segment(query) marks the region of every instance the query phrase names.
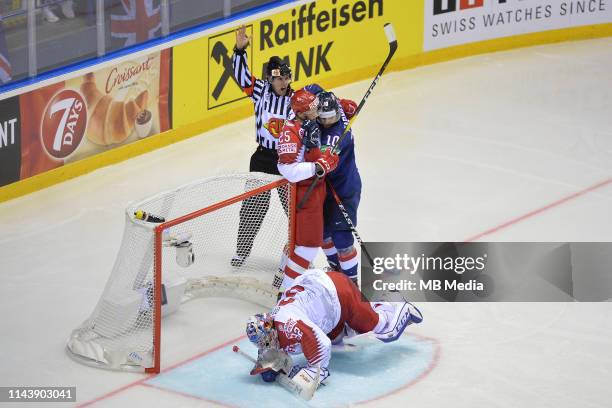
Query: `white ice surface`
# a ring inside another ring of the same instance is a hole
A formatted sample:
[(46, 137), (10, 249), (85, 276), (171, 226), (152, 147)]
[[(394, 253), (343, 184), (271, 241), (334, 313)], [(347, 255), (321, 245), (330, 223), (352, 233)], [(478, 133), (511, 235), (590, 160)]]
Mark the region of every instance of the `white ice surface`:
[[(612, 38), (529, 48), (474, 57), (408, 71), (385, 74), (355, 124), (358, 161), (364, 184), (358, 230), (366, 241), (460, 241), (489, 230), (612, 178)], [(109, 372), (79, 365), (68, 358), (63, 350), (67, 336), (92, 310), (110, 273), (122, 234), (126, 204), (202, 177), (246, 170), (254, 146), (254, 119), (248, 119), (0, 205), (0, 385), (76, 385), (80, 404), (119, 390), (95, 404), (99, 406), (208, 406), (208, 402), (140, 385), (121, 388), (144, 378), (140, 374)], [(438, 340), (440, 347), (440, 360), (430, 373), (411, 387), (373, 402), (370, 406), (609, 407), (612, 400), (612, 309), (609, 303), (499, 304), (422, 304), (426, 321), (411, 331)], [(612, 241), (612, 182), (481, 237), (491, 241)], [(191, 302), (164, 323), (162, 366), (173, 365), (242, 335), (245, 318), (259, 308), (236, 300), (207, 299)], [(359, 100), (369, 84), (365, 81), (335, 89), (340, 96)]]

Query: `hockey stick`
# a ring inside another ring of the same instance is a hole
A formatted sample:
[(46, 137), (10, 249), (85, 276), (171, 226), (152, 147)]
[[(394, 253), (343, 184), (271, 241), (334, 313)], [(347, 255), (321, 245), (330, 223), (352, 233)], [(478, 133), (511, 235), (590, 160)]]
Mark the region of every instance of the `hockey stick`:
[[(357, 108), (354, 115), (352, 116), (342, 134), (332, 150), (332, 154), (337, 149), (343, 139), (351, 128), (353, 124), (364, 105), (382, 75), (397, 49), (398, 46), (393, 27), (390, 23), (384, 24), (384, 29), (389, 45), (389, 52), (383, 64)], [(315, 177), (306, 192), (297, 205), (297, 210), (302, 208), (316, 186), (320, 178)]]
[(327, 181), (327, 186), (331, 191), (336, 202), (343, 216), (355, 238), (359, 244), (363, 252), (366, 256), (371, 266), (374, 267), (374, 263), (373, 259), (367, 250), (367, 249), (355, 227), (345, 207), (340, 198), (337, 194), (335, 190), (329, 181)]
[[(293, 379), (289, 378), (287, 374), (280, 372), (277, 377), (277, 381), (282, 387), (291, 392), (301, 397), (306, 400), (311, 400), (319, 384), (318, 378), (320, 377), (319, 368), (317, 371), (317, 381), (314, 382), (312, 387), (306, 387), (294, 381)], [(257, 360), (252, 357), (243, 351), (236, 345), (232, 346), (232, 350), (245, 358), (255, 364), (257, 364)]]

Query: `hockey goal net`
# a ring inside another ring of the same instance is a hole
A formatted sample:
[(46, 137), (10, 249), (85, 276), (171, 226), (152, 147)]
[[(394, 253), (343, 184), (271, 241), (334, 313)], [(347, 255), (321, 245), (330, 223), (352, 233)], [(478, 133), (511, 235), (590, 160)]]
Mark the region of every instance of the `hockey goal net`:
[(199, 297), (236, 297), (269, 307), (275, 303), (277, 292), (274, 282), (284, 253), (293, 247), (292, 221), (294, 217), (295, 195), (287, 181), (276, 176), (259, 173), (248, 173), (215, 177), (195, 182), (130, 205), (126, 211), (125, 227), (121, 246), (112, 271), (102, 295), (90, 317), (73, 331), (67, 343), (67, 350), (70, 356), (83, 363), (109, 369), (136, 371), (160, 372), (161, 318), (177, 310), (181, 303)]

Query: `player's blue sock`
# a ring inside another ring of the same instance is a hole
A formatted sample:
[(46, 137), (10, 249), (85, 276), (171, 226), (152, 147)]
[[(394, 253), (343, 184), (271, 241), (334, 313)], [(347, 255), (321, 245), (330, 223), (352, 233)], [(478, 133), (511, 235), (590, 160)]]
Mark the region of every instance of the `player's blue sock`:
[(350, 248), (342, 249), (338, 251), (338, 257), (340, 262), (340, 266), (343, 273), (353, 280), (357, 278), (358, 260), (358, 254), (355, 248), (352, 245)]
[(338, 252), (333, 243), (331, 238), (325, 238), (323, 245), (323, 250), (327, 258), (329, 266), (334, 270), (339, 271), (341, 270), (340, 266), (340, 262), (338, 256)]

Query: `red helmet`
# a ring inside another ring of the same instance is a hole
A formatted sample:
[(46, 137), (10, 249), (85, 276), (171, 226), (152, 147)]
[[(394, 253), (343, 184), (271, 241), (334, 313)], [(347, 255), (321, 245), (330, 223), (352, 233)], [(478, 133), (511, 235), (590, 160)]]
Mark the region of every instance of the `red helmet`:
[(318, 108), (319, 101), (317, 97), (313, 94), (303, 89), (300, 89), (293, 94), (291, 98), (291, 108), (296, 114), (306, 112), (312, 109)]

